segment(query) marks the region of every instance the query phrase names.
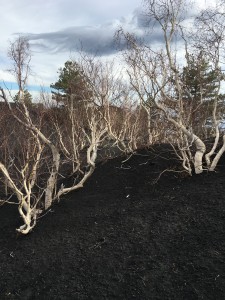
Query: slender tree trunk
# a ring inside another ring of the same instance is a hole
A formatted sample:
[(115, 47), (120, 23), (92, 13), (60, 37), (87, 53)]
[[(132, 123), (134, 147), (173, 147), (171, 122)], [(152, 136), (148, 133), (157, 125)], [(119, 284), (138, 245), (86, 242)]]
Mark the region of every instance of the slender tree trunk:
[(60, 156), (59, 152), (54, 145), (51, 144), (50, 146), (52, 151), (53, 159), (53, 164), (51, 173), (47, 181), (47, 186), (45, 192), (45, 210), (49, 208), (51, 205), (54, 198), (54, 193), (56, 186), (58, 173), (60, 161)]
[(222, 155), (225, 151), (225, 134), (223, 137), (223, 146), (222, 146), (213, 160), (209, 168), (209, 171), (214, 171)]

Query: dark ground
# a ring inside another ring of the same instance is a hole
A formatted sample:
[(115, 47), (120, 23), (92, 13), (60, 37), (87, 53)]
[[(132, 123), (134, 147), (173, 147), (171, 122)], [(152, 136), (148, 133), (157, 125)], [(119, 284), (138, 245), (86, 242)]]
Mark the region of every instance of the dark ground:
[(178, 163), (158, 157), (152, 159), (156, 154), (141, 151), (121, 166), (122, 157), (98, 165), (95, 173), (83, 189), (70, 194), (58, 204), (54, 206), (48, 214), (40, 219), (34, 231), (27, 236), (16, 237), (15, 228), (19, 226), (20, 220), (15, 206), (4, 206), (0, 208), (0, 299), (160, 299), (225, 299), (225, 159), (221, 162), (217, 172), (188, 177), (180, 177), (178, 173), (165, 172), (154, 186), (151, 182), (167, 167), (173, 167)]

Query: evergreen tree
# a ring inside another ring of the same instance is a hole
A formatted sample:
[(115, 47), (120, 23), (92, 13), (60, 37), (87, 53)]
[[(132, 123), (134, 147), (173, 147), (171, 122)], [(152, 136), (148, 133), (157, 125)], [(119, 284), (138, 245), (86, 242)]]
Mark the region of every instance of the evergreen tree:
[(49, 85), (52, 89), (53, 99), (57, 101), (65, 104), (67, 100), (72, 100), (76, 102), (85, 101), (83, 100), (89, 101), (91, 94), (88, 88), (88, 85), (84, 75), (78, 63), (77, 63), (73, 61), (66, 61), (63, 68), (59, 68), (59, 77), (58, 81), (53, 84)]
[(215, 99), (218, 99), (218, 112), (222, 112), (224, 109), (224, 103), (225, 95), (219, 93), (218, 98), (217, 97), (218, 89), (221, 81), (224, 81), (224, 75), (220, 69), (214, 69), (210, 64), (209, 59), (208, 61), (200, 51), (200, 54), (196, 56), (192, 55), (188, 55), (188, 66), (184, 67), (181, 77), (184, 88), (184, 92), (183, 97), (184, 108), (189, 115), (191, 115), (191, 125), (193, 129), (196, 133), (201, 135), (203, 124), (207, 124), (210, 126), (212, 117), (212, 113)]
[[(217, 70), (213, 69), (208, 60), (200, 53), (196, 58), (194, 55), (189, 55), (188, 60), (188, 66), (183, 68), (182, 80), (185, 86), (188, 91), (192, 96), (195, 102), (205, 101), (209, 101), (214, 99), (220, 80), (224, 80), (224, 76), (221, 71), (222, 70)], [(189, 94), (185, 97), (190, 98)]]
[[(28, 90), (24, 90), (23, 95), (23, 100), (25, 104), (25, 105), (30, 106), (28, 105), (32, 105), (32, 96), (29, 92)], [(14, 97), (13, 99), (15, 103), (19, 103), (20, 101), (19, 97), (20, 93), (18, 92)]]

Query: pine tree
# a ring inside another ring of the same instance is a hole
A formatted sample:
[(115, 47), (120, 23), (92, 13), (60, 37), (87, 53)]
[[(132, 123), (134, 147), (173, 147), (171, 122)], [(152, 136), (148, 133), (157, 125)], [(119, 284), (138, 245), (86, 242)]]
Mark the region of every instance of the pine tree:
[(192, 127), (196, 134), (202, 135), (203, 125), (207, 125), (207, 123), (210, 128), (212, 116), (212, 112), (215, 99), (218, 99), (218, 112), (222, 112), (224, 109), (224, 103), (225, 95), (219, 93), (217, 98), (218, 89), (221, 81), (224, 81), (224, 75), (220, 69), (214, 69), (208, 60), (204, 56), (200, 51), (199, 55), (195, 56), (192, 54), (188, 56), (188, 66), (184, 67), (183, 71), (181, 76), (184, 89), (183, 98), (184, 107), (188, 115), (191, 116), (190, 125)]
[(85, 100), (87, 101), (91, 94), (88, 88), (88, 85), (84, 75), (78, 63), (77, 63), (73, 61), (66, 61), (63, 68), (59, 68), (59, 77), (58, 81), (53, 84), (49, 85), (52, 89), (53, 99), (57, 101), (65, 104), (68, 100), (72, 100), (76, 102), (81, 102), (79, 101)]
[[(32, 96), (29, 92), (28, 90), (24, 90), (23, 94), (23, 98), (24, 104), (28, 106), (31, 105), (32, 105)], [(19, 97), (19, 93), (20, 95), (19, 91), (14, 97), (13, 100), (15, 103), (19, 103), (20, 102)]]

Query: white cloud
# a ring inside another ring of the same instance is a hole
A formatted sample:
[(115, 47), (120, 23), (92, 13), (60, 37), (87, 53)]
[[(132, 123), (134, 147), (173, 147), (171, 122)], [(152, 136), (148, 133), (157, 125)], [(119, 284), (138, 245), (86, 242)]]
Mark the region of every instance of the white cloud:
[[(97, 50), (95, 43), (97, 39), (101, 45), (105, 44), (105, 50), (109, 49), (108, 42), (113, 32), (116, 21), (112, 21), (132, 13), (140, 4), (142, 0), (116, 0), (112, 1), (94, 0), (46, 0), (33, 1), (27, 0), (11, 0), (1, 2), (1, 10), (2, 12), (0, 21), (1, 31), (0, 56), (0, 80), (8, 81), (13, 78), (4, 70), (9, 69), (10, 63), (7, 54), (8, 42), (16, 37), (16, 34), (25, 35), (29, 33), (34, 38), (40, 38), (31, 41), (33, 53), (32, 64), (34, 75), (30, 79), (30, 84), (41, 84), (48, 85), (56, 79), (57, 75), (57, 69), (64, 64), (65, 61), (69, 59), (71, 52), (77, 49), (83, 33), (86, 38), (85, 43), (91, 45), (90, 41), (92, 40), (92, 48)], [(72, 39), (76, 39), (75, 43)]]
[[(10, 67), (7, 55), (8, 40), (15, 38), (16, 33), (27, 35), (30, 39), (33, 53), (32, 62), (31, 62), (34, 75), (30, 77), (29, 83), (39, 85), (49, 85), (57, 80), (57, 71), (70, 57), (73, 52), (80, 48), (80, 40), (85, 50), (90, 53), (97, 53), (102, 55), (113, 54), (114, 50), (113, 45), (113, 35), (118, 26), (122, 26), (127, 30), (132, 31), (141, 37), (145, 37), (145, 20), (138, 9), (142, 4), (142, 0), (116, 0), (112, 1), (100, 0), (40, 0), (36, 1), (24, 0), (11, 0), (9, 1), (2, 1), (1, 8), (2, 12), (0, 22), (1, 29), (4, 28), (1, 33), (0, 54), (0, 80), (8, 81), (13, 80), (12, 76), (4, 71)], [(199, 0), (194, 3), (199, 3), (202, 9), (204, 6), (216, 2), (209, 0)], [(156, 31), (156, 35), (150, 37), (152, 42), (158, 42), (161, 37)]]

